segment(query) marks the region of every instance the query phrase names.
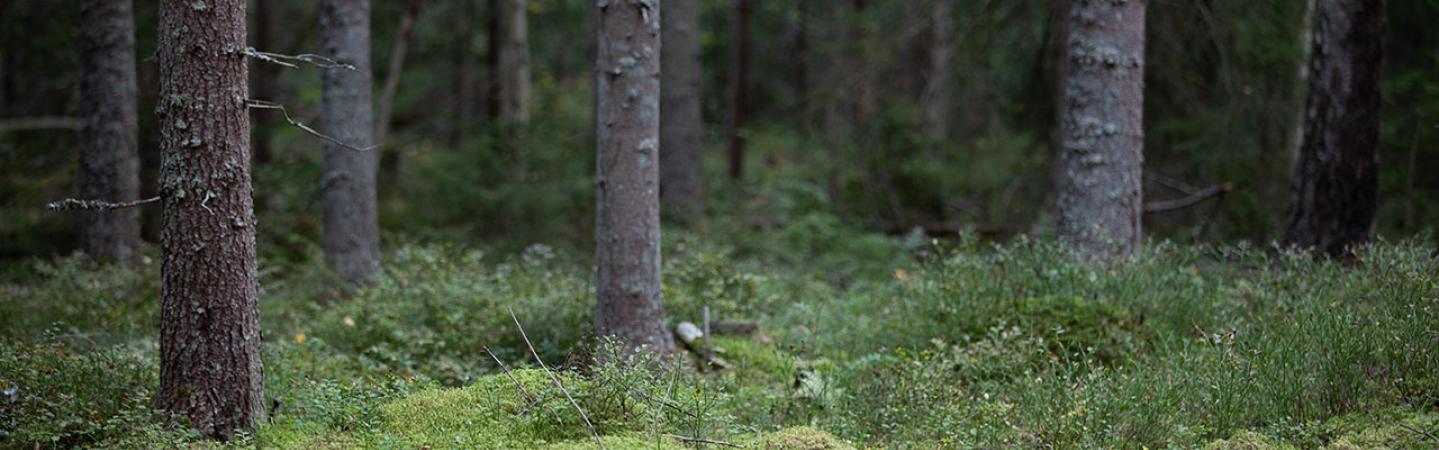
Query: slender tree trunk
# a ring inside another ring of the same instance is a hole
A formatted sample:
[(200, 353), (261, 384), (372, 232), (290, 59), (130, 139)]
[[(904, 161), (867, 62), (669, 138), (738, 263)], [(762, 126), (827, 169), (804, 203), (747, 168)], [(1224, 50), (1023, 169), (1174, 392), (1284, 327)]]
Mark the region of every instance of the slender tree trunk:
[(383, 92), (374, 115), (374, 132), (373, 141), (382, 153), (381, 169), (385, 172), (386, 178), (398, 183), (403, 163), (402, 153), (396, 148), (386, 145), (394, 98), (397, 93), (408, 47), (423, 0), (406, 0), (405, 12), (401, 19), (398, 32), (391, 51)]
[(733, 16), (732, 43), (729, 79), (729, 113), (726, 124), (727, 151), (728, 157), (728, 174), (731, 179), (739, 179), (743, 173), (745, 139), (741, 131), (746, 119), (746, 107), (748, 94), (749, 60), (750, 56), (749, 19), (751, 8), (749, 0), (733, 0)]
[(455, 25), (459, 30), (459, 43), (455, 46), (454, 64), (458, 69), (455, 91), (458, 98), (454, 103), (456, 122), (451, 132), (451, 147), (457, 148), (466, 136), (469, 128), (475, 125), (477, 120), (475, 110), (478, 100), (475, 87), (478, 79), (476, 58), (473, 45), (475, 28), (472, 23), (476, 18), (475, 0), (461, 0), (460, 11)]
[(949, 136), (949, 116), (954, 35), (953, 10), (955, 0), (931, 0), (931, 12), (932, 42), (930, 48), (930, 71), (924, 93), (924, 104), (928, 133), (932, 139), (943, 140)]
[(161, 88), (158, 109), (162, 157), (160, 192), (163, 199), (162, 254), (161, 382), (158, 403), (164, 409), (185, 418), (203, 435), (228, 439), (237, 430), (252, 427), (264, 417), (256, 277), (255, 231), (250, 174), (247, 68), (242, 50), (246, 47), (245, 0), (210, 0), (203, 2), (164, 1), (160, 5), (158, 60)]
[(658, 169), (661, 37), (659, 2), (596, 2), (597, 58), (596, 63), (597, 205), (596, 233), (597, 291), (597, 329), (600, 337), (618, 339), (626, 352), (648, 345), (649, 351), (664, 355), (673, 351), (673, 343), (667, 331), (661, 287), (661, 267)]
[(812, 14), (810, 0), (795, 0), (795, 7), (794, 56), (797, 61), (796, 72), (792, 81), (795, 100), (795, 112), (801, 119), (800, 125), (805, 128), (806, 133), (812, 126), (812, 120), (808, 118), (810, 94), (811, 71), (810, 52), (810, 29), (809, 22)]
[(676, 1), (666, 8), (663, 29), (661, 122), (661, 195), (666, 213), (682, 222), (692, 224), (703, 215), (704, 202), (702, 174), (701, 170), (703, 125), (701, 106), (702, 76), (701, 50), (699, 38), (700, 8), (697, 1)]
[[(132, 0), (83, 0), (81, 4), (81, 51), (82, 55), (81, 106), (83, 121), (80, 137), (80, 164), (78, 189), (80, 198), (119, 202), (139, 200), (139, 170), (136, 67)], [(138, 261), (140, 238), (140, 216), (137, 208), (122, 208), (108, 211), (86, 211), (80, 213), (81, 243), (85, 252), (96, 259), (126, 265)]]
[[(347, 281), (357, 284), (371, 283), (379, 270), (381, 261), (376, 198), (377, 152), (359, 151), (328, 142), (325, 146), (324, 201), (325, 254), (328, 265)], [(372, 90), (373, 86), (370, 50), (370, 0), (323, 0), (321, 20), (323, 47), (329, 57), (339, 62), (354, 66), (355, 70), (328, 68), (322, 72), (323, 124), (332, 137), (353, 147), (369, 147), (373, 140)]]
[(1070, 5), (1061, 124), (1062, 136), (1058, 193), (1058, 234), (1101, 261), (1127, 257), (1140, 248), (1141, 234), (1143, 143), (1143, 103), (1146, 0), (1097, 0), (1074, 2)]
[(505, 123), (518, 124), (528, 123), (530, 116), (531, 88), (527, 17), (527, 0), (499, 0), (498, 22), (497, 63), (498, 120)]
[[(276, 18), (276, 0), (255, 0), (255, 26), (253, 41), (255, 46), (262, 51), (280, 52), (285, 50), (275, 48)], [(268, 111), (252, 116), (252, 143), (253, 163), (257, 166), (267, 164), (273, 159), (272, 134), (273, 115)], [(270, 101), (279, 101), (276, 88), (279, 66), (274, 64), (257, 64), (251, 72), (252, 98)]]
[(1290, 245), (1318, 250), (1333, 256), (1344, 256), (1357, 244), (1367, 241), (1375, 224), (1378, 196), (1378, 160), (1380, 97), (1380, 70), (1383, 60), (1383, 39), (1385, 31), (1385, 6), (1383, 0), (1318, 0), (1316, 4), (1305, 131), (1292, 186), (1292, 214), (1285, 241)]
[(1307, 109), (1304, 103), (1307, 98), (1309, 75), (1310, 54), (1313, 44), (1313, 20), (1316, 0), (1304, 0), (1304, 9), (1298, 38), (1303, 50), (1303, 57), (1297, 65), (1296, 75), (1297, 81), (1294, 85), (1294, 99), (1301, 105), (1296, 108), (1286, 146), (1286, 152), (1287, 160), (1291, 167), (1295, 167), (1298, 163), (1301, 150), (1306, 122)]

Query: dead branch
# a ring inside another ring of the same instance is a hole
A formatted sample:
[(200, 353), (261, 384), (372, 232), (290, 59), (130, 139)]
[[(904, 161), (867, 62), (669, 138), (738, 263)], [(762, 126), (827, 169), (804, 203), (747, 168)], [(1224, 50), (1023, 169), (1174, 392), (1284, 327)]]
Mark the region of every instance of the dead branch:
[(1143, 207), (1144, 213), (1155, 213), (1166, 212), (1186, 208), (1213, 197), (1225, 194), (1231, 191), (1232, 187), (1231, 183), (1223, 182), (1194, 192), (1185, 197), (1178, 199), (1146, 203)]
[(715, 445), (733, 448), (745, 448), (744, 446), (737, 444), (721, 441), (705, 439), (701, 438), (689, 437), (671, 434), (666, 434), (664, 436), (689, 443), (695, 443)]
[(330, 58), (314, 54), (283, 55), (283, 54), (259, 51), (252, 47), (247, 47), (243, 53), (247, 56), (262, 61), (276, 64), (290, 68), (297, 68), (299, 66), (288, 61), (295, 61), (303, 63), (307, 63), (323, 69), (341, 69), (345, 70), (358, 71), (356, 67), (350, 64), (345, 63), (341, 63)]
[(535, 401), (535, 397), (531, 394), (528, 391), (518, 379), (513, 376), (507, 365), (502, 362), (488, 347), (483, 347), (483, 350), (493, 359), (506, 375), (524, 395), (527, 399), (527, 401), (532, 403)]
[(1435, 441), (1435, 442), (1439, 442), (1439, 437), (1432, 433), (1407, 424), (1402, 422), (1398, 424), (1403, 428), (1407, 430), (1420, 435), (1428, 438)]
[(35, 117), (24, 117), (0, 120), (0, 134), (16, 131), (39, 130), (48, 130), (53, 129), (79, 131), (83, 126), (83, 122), (80, 118), (64, 116), (37, 116)]
[(517, 317), (512, 309), (507, 309), (516, 325), (531, 354), (537, 363), (550, 379), (555, 386), (559, 388), (584, 421), (596, 443), (601, 450), (605, 449), (603, 442), (593, 424), (584, 411), (573, 398), (567, 389), (560, 380), (547, 366), (540, 357), (529, 339)]
[(151, 198), (127, 202), (120, 202), (116, 203), (99, 200), (85, 200), (69, 198), (59, 201), (47, 204), (48, 209), (54, 211), (74, 211), (78, 210), (99, 211), (110, 210), (134, 207), (159, 201), (161, 197), (153, 197)]
[(252, 99), (246, 100), (247, 108), (260, 109), (272, 109), (279, 110), (288, 123), (312, 135), (350, 150), (354, 151), (363, 152), (370, 151), (380, 146), (378, 145), (373, 145), (366, 147), (358, 147), (321, 133), (291, 117), (285, 107), (277, 103), (267, 101)]

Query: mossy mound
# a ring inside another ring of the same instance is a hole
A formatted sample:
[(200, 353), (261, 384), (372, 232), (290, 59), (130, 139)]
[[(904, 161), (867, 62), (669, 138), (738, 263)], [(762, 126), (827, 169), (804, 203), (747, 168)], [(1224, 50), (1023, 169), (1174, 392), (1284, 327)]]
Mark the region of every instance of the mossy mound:
[(723, 350), (720, 356), (735, 366), (734, 370), (730, 372), (736, 381), (747, 384), (771, 384), (776, 383), (787, 384), (793, 381), (796, 369), (796, 361), (794, 357), (782, 352), (775, 347), (749, 338), (715, 337), (711, 345)]
[(1212, 442), (1204, 446), (1204, 450), (1297, 450), (1296, 447), (1283, 443), (1278, 443), (1269, 437), (1262, 434), (1251, 431), (1240, 431), (1230, 438)]
[(688, 450), (688, 448), (672, 439), (662, 436), (657, 439), (651, 436), (640, 433), (630, 433), (620, 435), (602, 436), (599, 440), (603, 443), (603, 447), (597, 445), (593, 438), (581, 440), (563, 442), (542, 447), (543, 450), (597, 450), (602, 448), (606, 450)]
[(768, 450), (854, 450), (854, 446), (826, 432), (813, 427), (794, 427), (780, 430), (763, 436), (754, 441), (752, 448)]
[[(469, 387), (427, 390), (381, 406), (380, 431), (372, 444), (383, 447), (414, 448), (535, 448), (550, 444), (591, 439), (588, 426), (560, 391), (553, 387), (549, 376), (541, 370), (514, 370), (510, 376), (500, 374), (483, 377)], [(601, 418), (638, 417), (634, 410), (624, 414), (586, 409), (602, 434), (636, 431), (640, 425), (619, 420), (602, 421)], [(593, 388), (587, 381), (559, 372), (562, 384), (578, 399), (588, 398)]]

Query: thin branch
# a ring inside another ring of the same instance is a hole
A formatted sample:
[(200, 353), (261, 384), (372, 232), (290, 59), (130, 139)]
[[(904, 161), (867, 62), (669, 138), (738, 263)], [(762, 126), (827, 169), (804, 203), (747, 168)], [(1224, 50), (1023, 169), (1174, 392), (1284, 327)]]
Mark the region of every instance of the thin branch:
[(279, 110), (282, 114), (285, 120), (292, 125), (312, 135), (350, 150), (361, 152), (367, 152), (379, 147), (379, 145), (373, 145), (366, 147), (358, 147), (341, 141), (337, 139), (323, 134), (291, 117), (285, 107), (277, 103), (267, 101), (252, 99), (246, 101), (247, 108), (262, 109), (272, 109)]
[(79, 131), (83, 126), (83, 122), (80, 118), (64, 116), (37, 116), (35, 117), (24, 117), (0, 120), (0, 134), (16, 131), (57, 129)]
[(1432, 433), (1409, 425), (1401, 422), (1399, 425), (1407, 430), (1428, 438), (1433, 440), (1439, 443), (1439, 437)]
[(483, 349), (499, 366), (507, 376), (525, 396), (529, 402), (535, 402), (535, 397), (531, 394), (528, 391), (518, 379), (513, 376), (506, 364), (505, 364), (487, 347), (483, 347)]
[(592, 436), (601, 450), (605, 449), (603, 442), (593, 424), (584, 411), (578, 404), (560, 380), (547, 366), (540, 357), (529, 339), (516, 315), (512, 309), (507, 308), (530, 352), (538, 364), (551, 380), (561, 391), (572, 405), (578, 412), (588, 428)]
[(159, 196), (146, 199), (127, 202), (121, 202), (117, 203), (98, 200), (84, 200), (69, 198), (59, 201), (47, 204), (48, 209), (54, 211), (71, 211), (80, 210), (99, 211), (129, 208), (159, 201)]
[(690, 443), (696, 443), (723, 446), (733, 448), (745, 448), (744, 446), (737, 444), (721, 441), (712, 440), (700, 438), (682, 436), (671, 434), (665, 434), (665, 436), (685, 442)]
[(1194, 192), (1187, 196), (1179, 199), (1152, 202), (1144, 204), (1143, 209), (1144, 213), (1153, 213), (1166, 212), (1185, 208), (1193, 205), (1215, 196), (1222, 195), (1232, 190), (1232, 184), (1225, 182)]
[(355, 71), (359, 71), (356, 67), (350, 64), (338, 62), (330, 58), (314, 54), (309, 54), (287, 55), (256, 50), (254, 47), (247, 47), (244, 51), (245, 55), (261, 61), (268, 62), (291, 68), (298, 68), (298, 66), (288, 61), (296, 61), (310, 64), (323, 69), (341, 69)]

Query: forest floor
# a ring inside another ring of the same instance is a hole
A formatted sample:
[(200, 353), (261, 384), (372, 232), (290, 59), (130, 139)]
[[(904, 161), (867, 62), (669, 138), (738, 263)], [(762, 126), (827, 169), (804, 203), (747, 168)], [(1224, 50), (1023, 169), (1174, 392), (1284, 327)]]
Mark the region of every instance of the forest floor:
[[(1439, 448), (1439, 268), (1426, 242), (1379, 243), (1362, 251), (1351, 268), (1269, 248), (1151, 245), (1133, 263), (1109, 266), (1080, 264), (1059, 245), (1022, 238), (1005, 244), (887, 237), (848, 229), (832, 218), (814, 217), (731, 240), (667, 233), (665, 292), (670, 321), (700, 321), (706, 306), (714, 319), (756, 321), (758, 333), (713, 338), (732, 369), (699, 372), (693, 359), (592, 364), (592, 271), (585, 257), (537, 245), (512, 256), (452, 245), (398, 244), (387, 247), (386, 276), (375, 286), (341, 296), (313, 248), (300, 257), (266, 257), (260, 265), (268, 421), (232, 446), (271, 448), (851, 448)], [(162, 425), (164, 418), (149, 406), (158, 384), (159, 265), (154, 250), (136, 271), (98, 268), (80, 258), (33, 261), (4, 269), (0, 290), (0, 448), (141, 447), (219, 447)], [(510, 312), (523, 326), (550, 372), (538, 367)]]

